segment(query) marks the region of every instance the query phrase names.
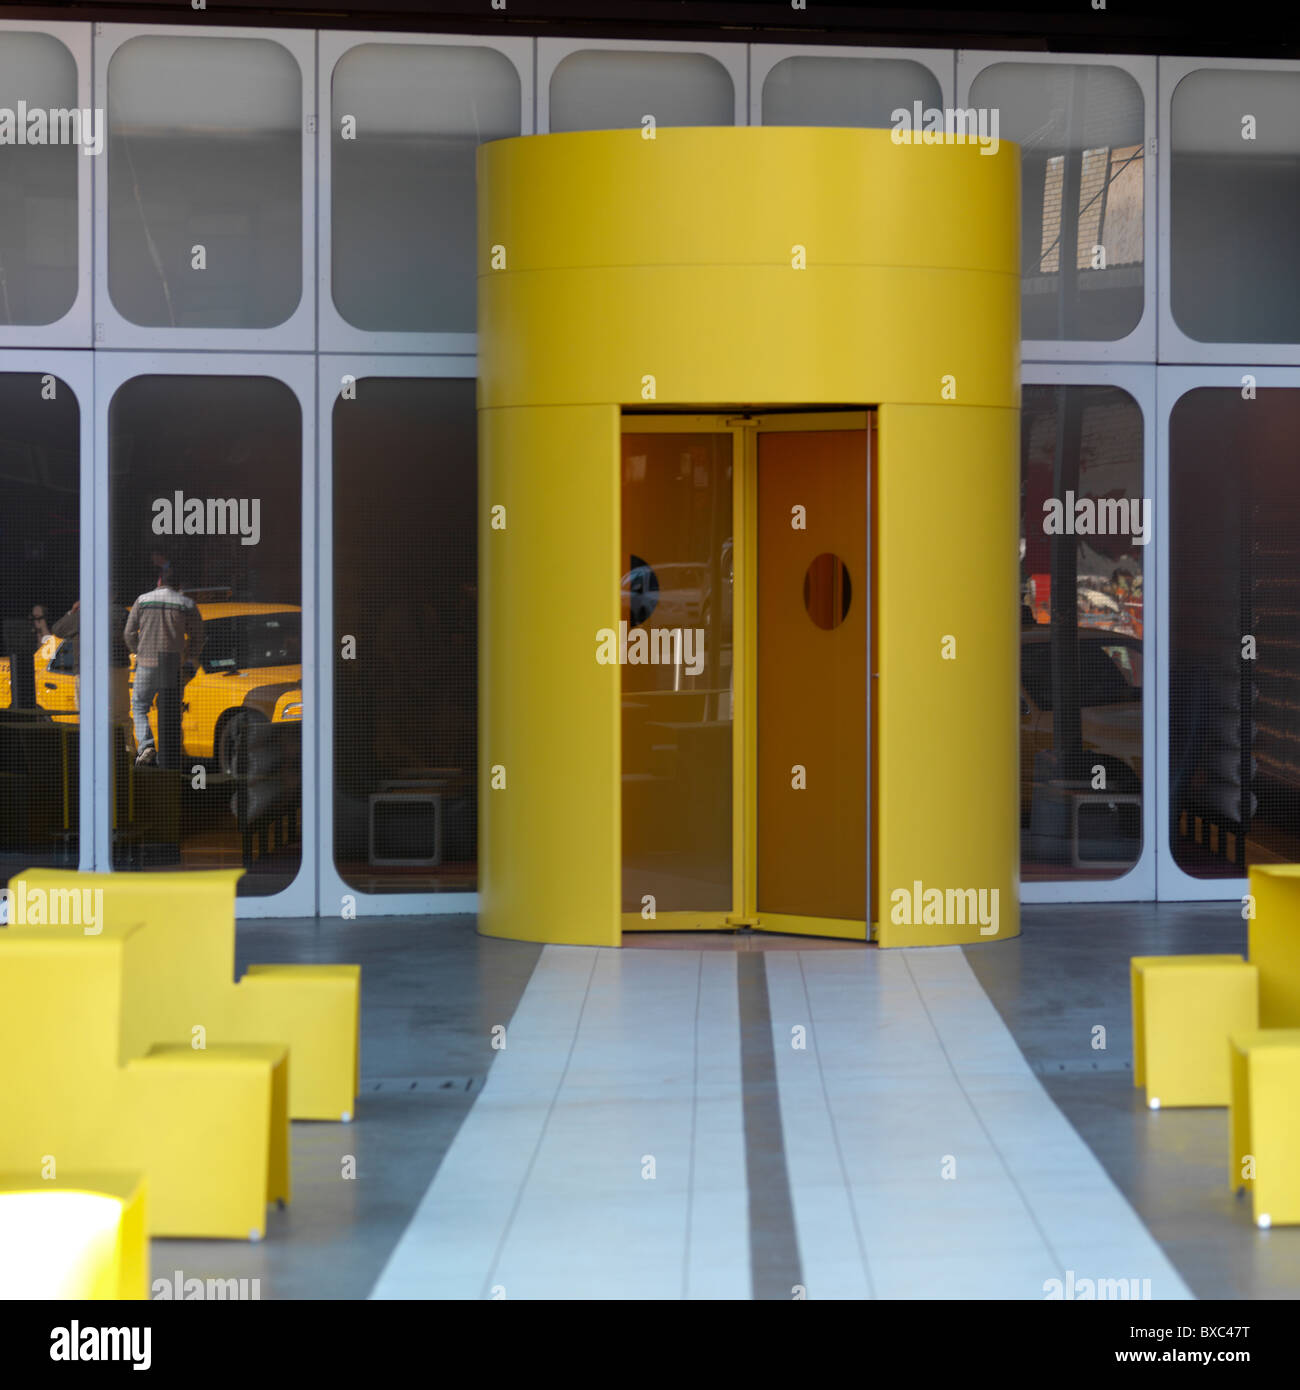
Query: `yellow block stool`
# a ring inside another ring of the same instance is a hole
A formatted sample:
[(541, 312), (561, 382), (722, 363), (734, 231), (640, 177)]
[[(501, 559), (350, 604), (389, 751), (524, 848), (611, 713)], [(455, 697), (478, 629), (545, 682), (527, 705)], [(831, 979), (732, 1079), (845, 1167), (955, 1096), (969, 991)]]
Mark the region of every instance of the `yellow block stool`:
[(166, 988), (147, 997), (131, 995), (129, 1026), (146, 1029), (150, 1042), (188, 1044), (199, 1026), (210, 1044), (243, 1043), (284, 1044), (290, 1051), (288, 1107), (291, 1119), (351, 1121), (359, 1088), (360, 966), (353, 964), (251, 965), (239, 981), (234, 980), (236, 884), (243, 870), (108, 874), (32, 869), (14, 877), (27, 894), (40, 890), (51, 903), (56, 893), (102, 892), (103, 930), (110, 935), (124, 924), (143, 923), (156, 977), (166, 981)]
[(1253, 1219), (1259, 1227), (1300, 1224), (1300, 1029), (1283, 1030), (1259, 1030), (1233, 1034), (1229, 1046), (1231, 1085), (1230, 1112), (1230, 1185), (1235, 1192), (1245, 1187), (1251, 1194)]
[(1300, 864), (1254, 866), (1249, 870), (1250, 890), (1254, 899), (1255, 917), (1249, 921), (1248, 957), (1259, 970), (1260, 998), (1260, 1028), (1300, 1028)]
[(1145, 1088), (1149, 1108), (1228, 1105), (1229, 1077), (1226, 1043), (1229, 1035), (1258, 1027), (1258, 972), (1238, 954), (1131, 957), (1134, 1084)]
[(143, 1171), (149, 1185), (148, 1218), (151, 1235), (260, 1239), (265, 1232), (267, 1203), (290, 1197), (287, 1048), (274, 1043), (221, 1046), (157, 1045), (130, 1023), (144, 1012), (127, 1001), (132, 993), (151, 997), (163, 988), (145, 928), (127, 927), (89, 936), (79, 926), (37, 926), (0, 930), (0, 1168), (36, 1187), (48, 1172), (69, 1174), (98, 1169)]
[(146, 1179), (140, 1172), (66, 1173), (49, 1181), (0, 1172), (0, 1300), (66, 1299), (135, 1300), (148, 1298), (149, 1256)]

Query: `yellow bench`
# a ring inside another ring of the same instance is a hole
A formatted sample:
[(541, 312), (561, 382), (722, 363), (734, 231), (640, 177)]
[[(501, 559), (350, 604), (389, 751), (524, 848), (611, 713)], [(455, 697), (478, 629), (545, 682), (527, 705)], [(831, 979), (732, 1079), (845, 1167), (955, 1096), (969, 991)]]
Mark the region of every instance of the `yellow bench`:
[(1134, 1084), (1146, 1090), (1149, 1108), (1228, 1105), (1229, 1098), (1228, 1038), (1232, 1033), (1256, 1028), (1258, 1020), (1258, 975), (1254, 965), (1246, 963), (1239, 954), (1131, 957)]
[(1300, 1029), (1266, 1029), (1233, 1034), (1229, 1046), (1231, 1084), (1230, 1107), (1230, 1185), (1234, 1191), (1244, 1188), (1251, 1193), (1253, 1218), (1260, 1228), (1283, 1224), (1300, 1224)]
[(1255, 915), (1248, 925), (1248, 951), (1250, 960), (1258, 966), (1260, 978), (1260, 1027), (1267, 1029), (1300, 1028), (1300, 865), (1279, 864), (1250, 867), (1250, 890), (1254, 899)]
[(64, 1173), (49, 1181), (0, 1172), (0, 1301), (19, 1299), (147, 1299), (149, 1286), (149, 1250), (147, 1216), (147, 1181), (139, 1172)]
[(149, 1184), (148, 1218), (151, 1235), (262, 1238), (268, 1201), (289, 1200), (288, 1053), (283, 1045), (222, 1047), (154, 1046), (140, 1026), (142, 1012), (130, 999), (152, 996), (162, 987), (142, 927), (126, 926), (93, 937), (79, 927), (10, 927), (0, 933), (0, 1168), (31, 1184), (84, 1170), (143, 1171)]
[(234, 981), (236, 884), (243, 870), (102, 874), (32, 868), (11, 881), (54, 902), (51, 893), (101, 890), (105, 933), (124, 923), (143, 923), (149, 934), (148, 946), (166, 986), (144, 1002), (153, 1041), (189, 1044), (201, 1027), (209, 1043), (283, 1043), (290, 1048), (289, 1112), (291, 1119), (351, 1120), (359, 1087), (359, 1018), (360, 966), (352, 964), (251, 965), (239, 982)]

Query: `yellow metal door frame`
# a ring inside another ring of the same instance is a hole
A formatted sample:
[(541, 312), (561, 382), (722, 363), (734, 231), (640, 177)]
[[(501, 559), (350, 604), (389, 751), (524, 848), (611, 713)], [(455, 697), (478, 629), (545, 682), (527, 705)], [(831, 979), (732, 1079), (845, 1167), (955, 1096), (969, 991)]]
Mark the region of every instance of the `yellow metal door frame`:
[[(621, 434), (654, 433), (726, 433), (732, 436), (733, 586), (732, 674), (734, 697), (732, 740), (732, 911), (669, 911), (648, 919), (638, 912), (623, 912), (621, 919), (623, 931), (728, 930), (745, 925), (769, 932), (863, 940), (869, 936), (867, 921), (759, 912), (757, 901), (757, 557), (755, 543), (758, 520), (758, 437), (760, 433), (863, 430), (870, 450), (870, 411), (826, 409), (805, 412), (729, 412), (690, 414), (667, 412), (621, 415)], [(869, 846), (864, 845), (869, 883), (872, 867)], [(871, 691), (867, 690), (867, 718), (872, 718)], [(867, 544), (870, 555), (871, 529), (868, 517)], [(868, 764), (868, 803), (872, 769)], [(869, 840), (875, 827), (869, 822)]]

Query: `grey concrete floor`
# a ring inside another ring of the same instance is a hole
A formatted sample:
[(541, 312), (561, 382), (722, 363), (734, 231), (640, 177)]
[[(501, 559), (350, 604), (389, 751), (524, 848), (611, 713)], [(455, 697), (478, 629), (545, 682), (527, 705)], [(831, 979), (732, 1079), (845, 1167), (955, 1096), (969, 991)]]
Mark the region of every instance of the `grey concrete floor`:
[[(491, 1029), (509, 1022), (541, 951), (537, 946), (478, 937), (471, 917), (385, 918), (360, 924), (317, 919), (244, 922), (238, 928), (237, 974), (250, 962), (360, 961), (362, 965), (362, 1090), (354, 1125), (295, 1123), (292, 1128), (294, 1199), (286, 1210), (271, 1213), (265, 1242), (154, 1240), (152, 1278), (258, 1278), (261, 1298), (363, 1298), (369, 1293), (470, 1107), (492, 1062)], [(1234, 903), (1206, 905), (1031, 906), (1023, 910), (1024, 935), (1011, 941), (965, 948), (968, 962), (1050, 1095), (1128, 1199), (1198, 1297), (1300, 1298), (1300, 1229), (1255, 1230), (1245, 1201), (1232, 1197), (1227, 1186), (1227, 1115), (1225, 1110), (1147, 1110), (1132, 1082), (1128, 961), (1132, 955), (1246, 950), (1246, 928)], [(732, 950), (788, 947), (788, 938), (736, 937)], [(1097, 1026), (1105, 1029), (1105, 1049), (1092, 1046)], [(681, 945), (702, 949), (684, 933)]]
[[(967, 960), (1050, 1095), (1132, 1205), (1195, 1294), (1203, 1298), (1300, 1298), (1300, 1228), (1255, 1229), (1250, 1219), (1248, 1199), (1234, 1197), (1228, 1187), (1228, 1117), (1226, 1108), (1149, 1111), (1133, 1082), (1129, 962), (1132, 955), (1247, 953), (1247, 929), (1236, 902), (1208, 904), (1121, 904), (1034, 906), (1022, 908), (1022, 936), (1006, 942), (965, 948)], [(1105, 1028), (1105, 1051), (1093, 1049), (1094, 1027)]]

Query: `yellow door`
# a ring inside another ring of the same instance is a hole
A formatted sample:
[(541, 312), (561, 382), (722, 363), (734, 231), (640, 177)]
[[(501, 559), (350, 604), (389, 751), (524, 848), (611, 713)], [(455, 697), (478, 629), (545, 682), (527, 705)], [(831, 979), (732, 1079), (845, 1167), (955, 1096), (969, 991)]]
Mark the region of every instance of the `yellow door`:
[(868, 711), (871, 592), (869, 534), (869, 452), (866, 416), (818, 415), (759, 418), (756, 435), (756, 582), (753, 696), (755, 746), (755, 924), (763, 930), (864, 939), (868, 933), (869, 832)]
[(746, 924), (768, 930), (864, 939), (867, 934), (869, 573), (867, 412), (821, 412), (795, 415), (626, 415), (622, 432), (620, 625), (600, 659), (619, 662), (622, 697), (623, 930), (716, 930)]

